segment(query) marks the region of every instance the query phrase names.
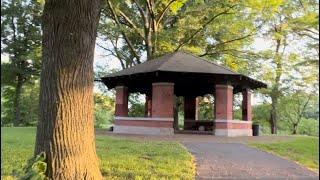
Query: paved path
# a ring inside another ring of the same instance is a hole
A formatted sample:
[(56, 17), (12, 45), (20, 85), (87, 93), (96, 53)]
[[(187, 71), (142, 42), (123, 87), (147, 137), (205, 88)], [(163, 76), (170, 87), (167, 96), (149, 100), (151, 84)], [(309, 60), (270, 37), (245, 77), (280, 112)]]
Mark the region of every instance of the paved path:
[(319, 175), (295, 163), (273, 155), (247, 146), (243, 144), (233, 143), (208, 143), (186, 142), (182, 142), (196, 158), (197, 170), (197, 179), (268, 179), (273, 180), (292, 179), (298, 179), (296, 180), (305, 179), (307, 180), (312, 179), (319, 179)]
[(221, 179), (225, 180), (238, 179), (256, 179), (279, 180), (291, 179), (300, 180), (308, 180), (319, 179), (319, 174), (313, 172), (295, 163), (265, 152), (243, 145), (246, 143), (252, 143), (254, 142), (261, 143), (282, 142), (294, 140), (295, 138), (291, 136), (273, 136), (273, 135), (249, 137), (223, 137), (208, 135), (177, 134), (173, 135), (142, 135), (120, 134), (115, 134), (111, 132), (103, 130), (96, 131), (96, 135), (103, 135), (126, 139), (141, 141), (171, 141), (181, 143), (188, 148), (191, 153), (195, 155), (197, 166), (197, 179)]

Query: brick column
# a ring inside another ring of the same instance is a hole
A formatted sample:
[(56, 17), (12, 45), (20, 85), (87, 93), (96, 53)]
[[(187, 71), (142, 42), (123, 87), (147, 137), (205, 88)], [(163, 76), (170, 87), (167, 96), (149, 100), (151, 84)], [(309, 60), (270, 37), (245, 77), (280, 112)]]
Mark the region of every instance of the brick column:
[(233, 87), (228, 85), (216, 85), (215, 90), (215, 99), (214, 103), (215, 105), (214, 109), (215, 119), (226, 120), (232, 120), (233, 116)]
[(190, 129), (195, 125), (195, 122), (191, 122), (189, 121), (194, 121), (198, 118), (196, 118), (197, 104), (197, 99), (192, 97), (184, 97), (184, 128), (185, 130)]
[(252, 121), (252, 114), (251, 97), (251, 93), (249, 88), (246, 88), (246, 89), (242, 91), (242, 98), (243, 96), (242, 105), (242, 120), (248, 121)]
[(150, 96), (146, 96), (145, 109), (145, 117), (151, 117), (152, 107), (152, 97)]
[(167, 118), (173, 118), (174, 114), (173, 110), (174, 98), (174, 83), (160, 82), (156, 83), (153, 83), (152, 86), (152, 117)]
[(233, 125), (232, 127), (233, 111), (233, 87), (228, 85), (216, 85), (215, 90), (215, 98), (214, 105), (215, 103), (214, 112), (215, 116), (214, 125), (214, 134), (217, 136), (232, 136), (232, 131)]
[(122, 117), (127, 117), (128, 115), (128, 88), (125, 86), (118, 86), (114, 89), (116, 89), (116, 103), (115, 112), (115, 116)]

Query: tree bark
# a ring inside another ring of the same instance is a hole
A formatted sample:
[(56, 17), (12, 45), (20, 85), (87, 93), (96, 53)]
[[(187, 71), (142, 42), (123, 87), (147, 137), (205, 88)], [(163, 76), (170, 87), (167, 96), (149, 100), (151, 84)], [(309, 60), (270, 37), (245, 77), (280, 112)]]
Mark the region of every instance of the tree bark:
[[(272, 99), (271, 106), (271, 117), (270, 121), (271, 127), (271, 133), (273, 134), (277, 134), (277, 107), (280, 94), (280, 89), (279, 91), (280, 85), (280, 81), (282, 74), (283, 69), (282, 68), (282, 58), (279, 51), (280, 51), (281, 41), (282, 43), (281, 39), (277, 39), (276, 42), (275, 58), (276, 70), (275, 84), (272, 90), (271, 95), (271, 101)], [(275, 29), (276, 32), (279, 30)]]
[(35, 150), (34, 155), (36, 155), (43, 151), (46, 153), (47, 170), (46, 174), (49, 179), (102, 179), (98, 164), (98, 160), (95, 149), (93, 115), (93, 62), (95, 42), (97, 33), (101, 4), (101, 0), (71, 0), (67, 1), (61, 0), (47, 0), (44, 7), (43, 17), (42, 60), (39, 103), (40, 108)]
[(14, 110), (15, 116), (14, 114), (15, 119), (14, 117), (14, 122), (13, 124), (15, 127), (20, 125), (21, 123), (21, 93), (23, 82), (23, 80), (21, 76), (19, 75), (18, 74), (17, 79), (15, 93), (14, 106)]
[(271, 117), (270, 115), (271, 121), (270, 119), (271, 123), (271, 134), (277, 134), (277, 118), (276, 118), (277, 116), (276, 112), (272, 107), (271, 113)]
[(292, 134), (295, 135), (297, 134), (297, 130), (298, 124), (293, 124), (293, 130)]

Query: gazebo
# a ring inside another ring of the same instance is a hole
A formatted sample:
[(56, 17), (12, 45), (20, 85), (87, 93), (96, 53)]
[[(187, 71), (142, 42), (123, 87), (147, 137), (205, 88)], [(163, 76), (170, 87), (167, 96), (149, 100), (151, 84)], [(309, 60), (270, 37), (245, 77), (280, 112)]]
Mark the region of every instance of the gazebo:
[[(251, 95), (251, 90), (262, 88), (267, 88), (266, 84), (234, 71), (183, 51), (178, 51), (145, 62), (141, 64), (128, 68), (101, 78), (102, 82), (110, 89), (116, 88), (116, 100), (114, 133), (139, 134), (174, 134), (174, 107), (175, 97), (184, 96), (184, 124), (186, 130), (198, 121), (198, 104), (197, 97), (209, 94), (213, 95), (214, 99), (214, 118), (212, 121), (212, 134), (218, 136), (252, 136), (252, 118)], [(128, 117), (128, 94), (138, 92), (146, 95), (145, 117)], [(238, 93), (242, 93), (242, 120), (233, 120), (233, 96)]]

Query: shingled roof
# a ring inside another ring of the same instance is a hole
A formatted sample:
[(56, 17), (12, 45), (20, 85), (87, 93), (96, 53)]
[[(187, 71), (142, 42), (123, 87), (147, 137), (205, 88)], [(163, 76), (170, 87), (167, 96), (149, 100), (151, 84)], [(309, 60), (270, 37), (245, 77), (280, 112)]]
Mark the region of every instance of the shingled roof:
[(179, 51), (169, 54), (156, 58), (126, 69), (120, 71), (106, 76), (107, 77), (113, 77), (126, 75), (130, 75), (140, 73), (144, 73), (157, 71), (178, 72), (202, 73), (215, 74), (239, 75), (240, 74), (230, 69), (216, 64), (194, 55), (183, 51)]
[(202, 95), (213, 91), (215, 84), (228, 84), (234, 86), (234, 93), (242, 92), (241, 91), (246, 88), (255, 89), (266, 87), (268, 86), (264, 83), (256, 80), (227, 68), (211, 62), (204, 59), (183, 51), (178, 51), (145, 62), (129, 68), (111, 74), (101, 78), (102, 82), (110, 89), (115, 88), (113, 87), (124, 85), (129, 88), (130, 92), (151, 93), (152, 89), (152, 83), (157, 82), (171, 82), (175, 83), (175, 91), (176, 95)]

